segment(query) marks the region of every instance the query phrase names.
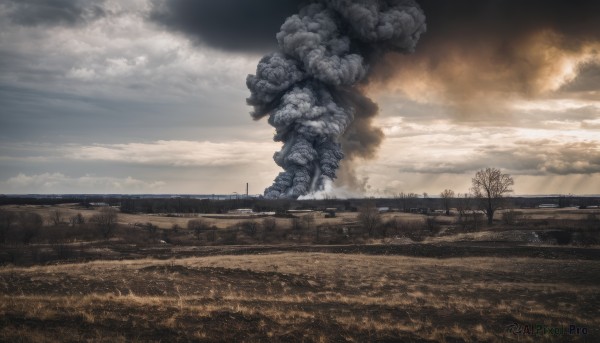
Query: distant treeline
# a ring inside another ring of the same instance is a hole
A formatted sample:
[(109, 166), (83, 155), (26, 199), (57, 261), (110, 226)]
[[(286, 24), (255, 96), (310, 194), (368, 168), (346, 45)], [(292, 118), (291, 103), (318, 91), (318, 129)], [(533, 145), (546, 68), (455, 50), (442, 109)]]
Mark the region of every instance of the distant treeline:
[(284, 213), (288, 210), (293, 209), (307, 209), (316, 210), (334, 207), (340, 210), (349, 211), (357, 211), (358, 207), (365, 200), (357, 200), (353, 201), (345, 200), (299, 201), (289, 200), (285, 199), (277, 200), (250, 198), (223, 200), (195, 199), (188, 198), (150, 199), (141, 199), (129, 198), (120, 200), (121, 211), (127, 213), (199, 213), (222, 214), (235, 209), (251, 209), (255, 212), (269, 212)]
[[(79, 197), (47, 198), (25, 197), (12, 197), (8, 196), (0, 197), (0, 205), (56, 205), (66, 203), (78, 203), (84, 206), (90, 206), (101, 203), (113, 206), (119, 206), (122, 212), (127, 213), (210, 213), (217, 214), (226, 213), (231, 210), (243, 208), (251, 209), (255, 212), (284, 212), (291, 209), (296, 210), (323, 210), (327, 208), (335, 208), (341, 211), (356, 211), (367, 204), (405, 212), (423, 209), (440, 210), (444, 208), (443, 200), (438, 198), (418, 196), (414, 194), (404, 194), (394, 198), (333, 199), (317, 200), (271, 200), (260, 198), (245, 198), (221, 200), (188, 198), (184, 197), (172, 198), (159, 197), (153, 198), (146, 197), (140, 198), (135, 196), (103, 197)], [(559, 207), (587, 207), (600, 205), (600, 197), (556, 196), (550, 197), (518, 197), (506, 198), (506, 208), (534, 208), (550, 204)], [(460, 199), (456, 198), (450, 201), (450, 207), (456, 207)]]
[(30, 196), (32, 197), (20, 196), (16, 197), (6, 196), (0, 196), (0, 205), (57, 205), (67, 203), (76, 203), (91, 202), (104, 201), (104, 198), (94, 198), (72, 197), (58, 198), (42, 197), (38, 197)]

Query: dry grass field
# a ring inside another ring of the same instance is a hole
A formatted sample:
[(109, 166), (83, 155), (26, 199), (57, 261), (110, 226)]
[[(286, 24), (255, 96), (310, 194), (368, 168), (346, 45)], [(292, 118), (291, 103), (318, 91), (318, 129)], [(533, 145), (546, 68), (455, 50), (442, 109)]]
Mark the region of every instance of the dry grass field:
[[(7, 267), (0, 269), (0, 340), (8, 342), (91, 341), (100, 342), (159, 341), (315, 341), (319, 342), (414, 341), (478, 342), (511, 340), (528, 342), (549, 341), (571, 341), (594, 342), (600, 338), (600, 261), (588, 261), (527, 258), (453, 258), (447, 259), (299, 252), (175, 259), (166, 261), (150, 259), (32, 267), (28, 268)], [(572, 325), (586, 331), (586, 335), (567, 332)], [(528, 333), (527, 324), (535, 329)]]
[[(171, 229), (174, 224), (185, 227), (190, 219), (201, 218), (206, 221), (208, 225), (215, 226), (218, 228), (226, 228), (236, 224), (243, 220), (247, 220), (247, 216), (239, 216), (244, 219), (231, 218), (231, 216), (225, 216), (221, 219), (218, 215), (198, 214), (190, 214), (185, 217), (179, 217), (164, 215), (119, 213), (118, 222), (123, 225), (132, 225), (136, 223), (151, 223), (162, 229)], [(1, 209), (18, 212), (34, 212), (40, 214), (47, 222), (51, 215), (51, 211), (59, 210), (66, 219), (80, 212), (87, 220), (97, 213), (102, 207), (88, 208), (84, 208), (76, 204), (63, 204), (54, 206), (44, 205), (14, 205), (0, 206)], [(319, 212), (314, 212), (315, 224), (329, 223), (334, 225), (349, 222), (356, 222), (357, 212), (340, 213), (334, 218), (325, 218), (323, 213)], [(399, 213), (393, 215), (416, 220), (421, 220), (419, 215)], [(279, 225), (289, 225), (290, 219), (286, 218), (276, 218)], [(386, 217), (392, 216), (391, 213), (384, 216)]]
[[(569, 209), (520, 210), (521, 221), (513, 225), (497, 222), (493, 227), (461, 228), (455, 217), (391, 213), (383, 214), (380, 229), (371, 235), (361, 230), (357, 213), (341, 213), (335, 219), (316, 214), (312, 227), (294, 231), (291, 218), (276, 218), (277, 229), (271, 232), (259, 225), (256, 232), (243, 229), (248, 219), (203, 219), (218, 229), (216, 238), (184, 229), (174, 232), (173, 223), (185, 228), (190, 218), (118, 213), (119, 228), (109, 239), (93, 234), (94, 224), (77, 226), (45, 224), (30, 243), (11, 241), (0, 246), (0, 342), (163, 342), (167, 341), (232, 342), (541, 342), (600, 342), (600, 249), (598, 245), (598, 212)], [(100, 211), (71, 204), (55, 206), (2, 206), (2, 211), (39, 213), (46, 223), (56, 209), (66, 218), (81, 213), (87, 220)], [(579, 239), (559, 245), (556, 237), (546, 233), (557, 230), (572, 233)], [(158, 227), (153, 232), (130, 224), (149, 222)]]
[[(220, 219), (218, 215), (198, 214), (190, 214), (183, 217), (170, 216), (165, 214), (161, 215), (147, 214), (142, 213), (136, 214), (120, 213), (118, 219), (119, 224), (131, 226), (136, 223), (150, 223), (161, 229), (171, 229), (174, 224), (185, 227), (190, 219), (201, 218), (209, 225), (219, 228), (227, 228), (235, 225), (241, 221), (248, 220), (247, 216), (239, 216), (243, 219), (237, 219), (227, 215)], [(65, 219), (81, 213), (87, 219), (98, 213), (101, 207), (84, 208), (76, 204), (51, 205), (10, 205), (0, 206), (0, 209), (17, 212), (34, 212), (40, 214), (46, 221), (50, 218), (51, 212), (59, 210)], [(582, 210), (567, 208), (563, 209), (552, 208), (548, 209), (526, 209), (518, 210), (521, 215), (534, 220), (583, 220), (592, 213), (600, 217), (600, 210)], [(314, 225), (320, 225), (325, 224), (338, 225), (357, 222), (358, 212), (338, 212), (335, 218), (326, 218), (323, 212), (312, 212), (315, 220)], [(404, 221), (422, 222), (424, 217), (418, 214), (396, 212), (382, 213), (382, 222), (393, 218)], [(274, 218), (279, 225), (290, 226), (290, 218)], [(452, 221), (451, 217), (439, 216), (440, 221)], [(499, 211), (495, 217), (501, 217), (504, 211)], [(301, 213), (297, 216), (307, 215), (305, 213)]]

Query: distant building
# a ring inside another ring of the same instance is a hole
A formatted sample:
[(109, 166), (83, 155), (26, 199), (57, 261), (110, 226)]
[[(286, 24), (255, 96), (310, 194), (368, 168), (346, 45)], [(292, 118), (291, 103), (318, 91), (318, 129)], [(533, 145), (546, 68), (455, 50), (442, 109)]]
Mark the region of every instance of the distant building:
[(537, 207), (540, 208), (557, 208), (560, 206), (556, 204), (541, 204)]
[(427, 214), (431, 211), (430, 210), (429, 208), (410, 208), (409, 212), (412, 213), (423, 214)]
[(315, 211), (312, 210), (288, 210), (287, 212), (291, 214), (306, 213), (311, 213)]
[(229, 213), (234, 214), (252, 214), (253, 212), (253, 210), (251, 209), (244, 208), (240, 209), (230, 210)]
[(379, 213), (383, 213), (391, 211), (390, 210), (390, 208), (388, 207), (378, 207), (377, 209)]
[(337, 208), (326, 208), (324, 211), (326, 219), (327, 218), (332, 218), (336, 217), (336, 214)]

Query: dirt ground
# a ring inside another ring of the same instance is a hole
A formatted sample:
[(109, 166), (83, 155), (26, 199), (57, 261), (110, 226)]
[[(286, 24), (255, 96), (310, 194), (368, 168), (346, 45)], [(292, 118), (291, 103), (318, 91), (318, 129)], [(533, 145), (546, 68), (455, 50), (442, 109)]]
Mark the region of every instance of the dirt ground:
[[(514, 341), (571, 341), (592, 342), (600, 339), (600, 261), (588, 260), (505, 257), (476, 257), (443, 259), (396, 256), (307, 252), (275, 252), (260, 254), (223, 255), (166, 260), (145, 259), (141, 260), (109, 261), (25, 268), (7, 267), (0, 269), (0, 341), (91, 341), (95, 342), (164, 341), (307, 341), (334, 342), (401, 341), (424, 342), (436, 341), (457, 342)], [(573, 327), (581, 333), (568, 332)]]

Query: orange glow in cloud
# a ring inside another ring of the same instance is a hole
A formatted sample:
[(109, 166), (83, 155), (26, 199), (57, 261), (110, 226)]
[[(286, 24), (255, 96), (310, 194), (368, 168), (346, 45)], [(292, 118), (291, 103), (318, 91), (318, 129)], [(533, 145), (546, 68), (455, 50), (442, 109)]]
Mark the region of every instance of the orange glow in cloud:
[(567, 37), (549, 30), (542, 30), (514, 40), (509, 44), (502, 40), (450, 41), (435, 45), (430, 45), (413, 55), (390, 54), (382, 68), (374, 70), (375, 77), (369, 86), (369, 91), (374, 93), (383, 92), (400, 93), (412, 100), (423, 103), (434, 103), (448, 105), (452, 108), (457, 119), (472, 120), (497, 118), (506, 119), (510, 103), (521, 100), (550, 99), (565, 86), (577, 78), (583, 65), (600, 64), (600, 43), (592, 41), (573, 43)]

